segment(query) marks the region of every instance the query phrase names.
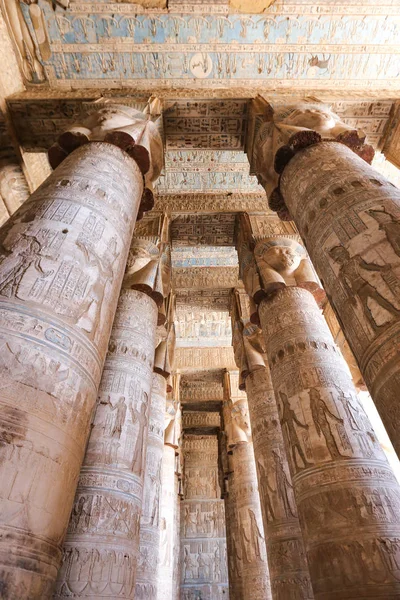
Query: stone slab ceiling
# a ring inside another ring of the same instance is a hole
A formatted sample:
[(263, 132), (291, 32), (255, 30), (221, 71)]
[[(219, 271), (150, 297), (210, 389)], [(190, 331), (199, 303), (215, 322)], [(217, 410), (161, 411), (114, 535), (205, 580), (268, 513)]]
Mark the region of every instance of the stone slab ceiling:
[[(399, 20), (400, 8), (397, 0), (386, 0), (384, 4), (371, 0), (330, 1), (289, 0), (257, 3), (261, 14), (227, 14), (228, 6), (212, 2), (173, 2), (169, 8), (147, 10), (130, 2), (112, 2), (105, 0), (71, 0), (68, 10), (51, 7), (55, 3), (38, 0), (43, 13), (41, 39), (47, 38), (49, 47), (44, 72), (31, 77), (33, 81), (48, 81), (51, 87), (59, 89), (109, 88), (128, 87), (138, 89), (198, 88), (213, 91), (219, 88), (269, 89), (278, 88), (301, 90), (305, 92), (330, 89), (343, 90), (379, 90), (398, 91), (400, 87), (397, 56), (400, 44)], [(30, 28), (29, 7), (22, 2), (22, 9)], [(245, 8), (256, 3), (243, 1), (236, 4)]]

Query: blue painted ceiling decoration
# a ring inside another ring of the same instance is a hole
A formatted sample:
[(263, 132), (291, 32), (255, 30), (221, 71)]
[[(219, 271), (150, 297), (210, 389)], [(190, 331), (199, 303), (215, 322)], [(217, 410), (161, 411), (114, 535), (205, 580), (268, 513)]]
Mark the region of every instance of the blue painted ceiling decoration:
[[(366, 87), (366, 82), (373, 88), (400, 89), (400, 9), (398, 1), (388, 0), (383, 7), (377, 2), (352, 0), (338, 3), (327, 0), (318, 4), (301, 0), (285, 0), (275, 4), (265, 14), (185, 14), (189, 9), (182, 5), (182, 13), (149, 11), (129, 3), (71, 1), (66, 12), (59, 7), (55, 11), (47, 0), (39, 0), (50, 45), (50, 55), (44, 63), (46, 76), (52, 87), (76, 88), (94, 85), (99, 87), (122, 86), (145, 88), (186, 87), (214, 88), (251, 86), (261, 88), (272, 84), (284, 88), (308, 89), (311, 81), (315, 89), (326, 89), (334, 83), (344, 88)], [(25, 18), (29, 24), (29, 7), (23, 6)]]

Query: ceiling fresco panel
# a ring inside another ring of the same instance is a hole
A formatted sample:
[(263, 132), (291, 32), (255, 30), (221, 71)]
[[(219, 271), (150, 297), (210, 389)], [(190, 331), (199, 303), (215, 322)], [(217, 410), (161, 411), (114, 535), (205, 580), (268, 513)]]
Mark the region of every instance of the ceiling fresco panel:
[[(342, 89), (400, 89), (398, 52), (400, 43), (400, 8), (397, 2), (385, 2), (385, 7), (376, 2), (329, 2), (313, 3), (300, 0), (276, 2), (264, 14), (206, 14), (201, 3), (197, 10), (190, 2), (176, 6), (177, 12), (149, 11), (130, 3), (86, 2), (72, 2), (66, 11), (52, 9), (51, 2), (39, 0), (50, 45), (49, 56), (45, 63), (45, 74), (51, 86), (68, 88), (133, 86), (137, 88), (196, 87), (207, 89), (230, 87), (253, 87), (257, 89), (273, 86), (294, 89), (327, 89), (333, 85)], [(28, 6), (21, 4), (25, 17), (31, 28)]]

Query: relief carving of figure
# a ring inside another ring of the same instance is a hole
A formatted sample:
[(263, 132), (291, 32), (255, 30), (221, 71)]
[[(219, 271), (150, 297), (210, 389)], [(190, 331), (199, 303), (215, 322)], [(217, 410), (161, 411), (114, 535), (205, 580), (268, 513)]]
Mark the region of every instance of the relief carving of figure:
[(349, 300), (353, 305), (357, 305), (357, 296), (360, 301), (364, 312), (371, 326), (374, 331), (385, 325), (378, 325), (368, 304), (368, 300), (373, 300), (380, 306), (392, 315), (396, 317), (400, 316), (400, 310), (394, 307), (390, 301), (382, 295), (378, 289), (369, 283), (365, 272), (373, 272), (380, 273), (386, 284), (385, 275), (391, 274), (391, 265), (386, 265), (382, 266), (374, 263), (367, 263), (359, 254), (351, 257), (348, 251), (342, 246), (335, 246), (329, 250), (329, 254), (334, 261), (339, 264), (339, 275), (341, 278)]
[(238, 401), (232, 404), (231, 415), (231, 440), (232, 444), (244, 442), (248, 442), (251, 438), (251, 431), (248, 410), (246, 403), (241, 401)]
[(116, 413), (113, 417), (109, 419), (109, 435), (113, 438), (120, 439), (126, 416), (127, 408), (125, 401), (125, 397), (121, 396), (118, 400), (116, 404), (113, 406), (110, 400), (110, 397), (108, 397), (108, 402), (109, 410), (113, 412), (116, 411)]
[(40, 254), (42, 246), (38, 239), (33, 235), (25, 233), (21, 233), (16, 241), (10, 246), (10, 254), (4, 256), (1, 262), (2, 272), (0, 283), (0, 295), (5, 296), (9, 298), (14, 297), (19, 298), (18, 293), (22, 280), (30, 267), (35, 269), (45, 278), (52, 274), (54, 270), (44, 271), (41, 265), (42, 258)]
[(400, 223), (388, 212), (384, 209), (380, 210), (375, 209), (375, 210), (372, 209), (367, 211), (370, 216), (372, 216), (379, 225), (379, 230), (385, 231), (384, 232), (388, 241), (396, 254), (400, 257)]
[(198, 565), (196, 560), (189, 551), (187, 547), (185, 547), (184, 566), (184, 572), (185, 580), (196, 579), (198, 578)]
[[(279, 392), (282, 408), (282, 414), (280, 420), (281, 426), (286, 429), (292, 453), (293, 461), (293, 465), (296, 469), (303, 469), (312, 466), (313, 463), (308, 462), (306, 458), (301, 444), (299, 439), (295, 425), (308, 431), (309, 427), (307, 424), (303, 424), (297, 417), (294, 410), (291, 408), (288, 396), (284, 392)], [(299, 466), (297, 463), (296, 450), (303, 462), (303, 466)]]
[(84, 255), (88, 265), (94, 268), (95, 276), (89, 291), (87, 300), (84, 303), (83, 309), (78, 320), (78, 325), (93, 336), (94, 336), (101, 322), (101, 312), (106, 290), (108, 284), (112, 284), (114, 277), (114, 266), (119, 256), (116, 246), (116, 239), (112, 238), (109, 243), (106, 253), (101, 258), (98, 254), (92, 243), (82, 239), (78, 239), (76, 243)]
[(136, 437), (132, 462), (132, 472), (140, 476), (143, 472), (144, 447), (146, 436), (148, 418), (147, 415), (147, 394), (144, 392), (144, 402), (141, 404), (140, 411), (136, 410), (132, 402), (130, 406), (131, 417), (134, 424), (138, 423), (138, 427)]
[(261, 278), (264, 291), (268, 294), (287, 285), (299, 286), (308, 289), (312, 292), (316, 292), (321, 287), (304, 248), (295, 240), (288, 238), (266, 238), (257, 243), (255, 249), (254, 253)]
[(242, 547), (246, 562), (249, 563), (256, 559), (263, 559), (263, 555), (262, 546), (264, 539), (259, 527), (254, 511), (249, 508), (248, 509), (249, 520), (241, 518), (240, 525)]
[(327, 448), (333, 460), (340, 458), (346, 458), (346, 456), (342, 455), (339, 450), (331, 428), (331, 424), (328, 417), (341, 424), (343, 424), (343, 420), (337, 416), (331, 411), (322, 397), (318, 389), (314, 388), (310, 388), (309, 392), (311, 413), (317, 433), (320, 438), (322, 433), (323, 434)]
[(208, 559), (207, 555), (201, 552), (198, 552), (197, 556), (198, 572), (198, 578), (201, 579), (207, 580), (209, 577), (209, 566)]
[(260, 496), (263, 501), (263, 506), (267, 520), (268, 522), (272, 522), (276, 519), (272, 502), (269, 494), (269, 490), (274, 495), (275, 491), (269, 484), (267, 471), (262, 462), (258, 459), (258, 466), (260, 486)]
[(277, 493), (282, 502), (285, 514), (287, 518), (293, 517), (296, 518), (297, 516), (296, 510), (293, 505), (292, 493), (293, 487), (289, 478), (285, 470), (281, 456), (275, 451), (273, 451), (273, 455), (275, 464), (275, 470)]
[(160, 516), (160, 495), (162, 479), (161, 476), (162, 462), (161, 464), (161, 460), (158, 465), (156, 474), (150, 477), (153, 487), (153, 492), (152, 505), (150, 515), (150, 525), (158, 525)]

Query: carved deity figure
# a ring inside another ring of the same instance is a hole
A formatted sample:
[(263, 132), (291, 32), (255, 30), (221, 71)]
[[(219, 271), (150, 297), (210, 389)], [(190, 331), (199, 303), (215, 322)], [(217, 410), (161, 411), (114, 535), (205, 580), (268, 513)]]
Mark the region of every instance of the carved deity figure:
[(251, 437), (251, 431), (248, 410), (246, 401), (239, 400), (234, 403), (230, 402), (231, 409), (230, 414), (230, 422), (228, 428), (228, 442), (229, 446), (233, 446), (236, 444), (250, 441)]
[(244, 520), (242, 516), (240, 523), (241, 539), (245, 558), (246, 556), (246, 562), (250, 563), (257, 559), (263, 559), (262, 545), (264, 538), (258, 525), (255, 513), (252, 509), (248, 508), (247, 510), (249, 518)]
[(192, 580), (198, 578), (198, 565), (197, 561), (193, 555), (190, 552), (187, 547), (185, 547), (184, 566), (184, 574), (185, 580)]
[(255, 257), (260, 274), (263, 288), (266, 293), (269, 294), (280, 288), (290, 285), (302, 287), (308, 289), (312, 292), (320, 289), (320, 285), (306, 253), (305, 249), (295, 240), (287, 238), (278, 238), (266, 238), (256, 244), (254, 252)]
[(38, 239), (33, 235), (25, 233), (21, 233), (16, 241), (9, 248), (10, 254), (4, 257), (1, 263), (2, 269), (2, 275), (0, 281), (0, 295), (8, 297), (19, 297), (18, 292), (22, 281), (30, 266), (36, 270), (45, 278), (51, 275), (53, 271), (44, 271), (41, 265), (42, 258), (40, 254), (42, 246)]
[(153, 492), (150, 515), (150, 525), (158, 525), (160, 516), (160, 496), (162, 481), (161, 473), (162, 467), (162, 463), (160, 459), (155, 476), (150, 475), (150, 479), (152, 483)]
[(263, 505), (265, 513), (266, 518), (268, 522), (272, 522), (276, 520), (274, 509), (269, 493), (270, 491), (273, 495), (275, 491), (270, 485), (268, 479), (268, 474), (266, 469), (261, 460), (258, 460), (258, 467), (260, 486), (260, 496), (263, 501)]
[[(340, 140), (349, 134), (354, 133), (354, 128), (342, 122), (329, 106), (313, 101), (303, 101), (292, 105), (278, 106), (274, 108), (260, 97), (260, 102), (264, 104), (264, 111), (265, 119), (255, 134), (251, 160), (252, 170), (256, 173), (260, 183), (269, 195), (277, 187), (279, 176), (274, 167), (275, 156), (280, 147), (287, 144), (294, 135), (303, 132), (317, 132), (323, 139)], [(365, 135), (360, 131), (359, 138), (364, 139)]]
[(143, 472), (144, 450), (145, 439), (148, 419), (147, 414), (147, 394), (144, 392), (144, 402), (142, 402), (139, 412), (134, 406), (132, 402), (130, 406), (131, 417), (134, 424), (138, 424), (132, 461), (132, 472), (140, 476)]
[(132, 289), (136, 289), (150, 295), (159, 307), (162, 301), (168, 290), (164, 289), (163, 272), (159, 242), (145, 238), (134, 237), (130, 248), (124, 280), (124, 286)]
[(282, 503), (286, 517), (288, 518), (292, 517), (296, 518), (297, 514), (295, 509), (291, 500), (293, 486), (285, 470), (281, 456), (276, 451), (272, 451), (275, 465), (275, 470), (277, 493)]
[(340, 452), (336, 441), (332, 431), (331, 423), (329, 418), (343, 425), (343, 419), (334, 414), (329, 408), (327, 404), (323, 399), (318, 389), (314, 388), (310, 388), (309, 392), (311, 413), (317, 433), (319, 437), (324, 436), (327, 448), (333, 460), (340, 458), (345, 458)]
[(122, 431), (125, 421), (127, 409), (124, 396), (121, 396), (113, 407), (109, 396), (108, 401), (109, 410), (113, 412), (116, 411), (116, 413), (114, 417), (111, 421), (109, 425), (109, 432), (111, 437), (119, 439), (121, 436)]
[(399, 221), (394, 218), (395, 217), (383, 209), (381, 210), (372, 209), (367, 211), (370, 216), (372, 216), (379, 225), (379, 230), (384, 231), (387, 239), (395, 253), (400, 257), (400, 225)]
[[(361, 303), (364, 312), (371, 326), (374, 331), (385, 325), (378, 325), (376, 321), (369, 305), (369, 300), (374, 300), (377, 304), (388, 312), (393, 316), (398, 317), (400, 312), (388, 299), (383, 296), (379, 289), (387, 283), (385, 276), (390, 274), (392, 266), (388, 265), (383, 266), (372, 262), (367, 262), (359, 255), (355, 255), (351, 257), (347, 249), (342, 246), (336, 246), (330, 249), (329, 254), (334, 261), (339, 265), (339, 275), (347, 292), (349, 301), (354, 305), (357, 305), (357, 297)], [(378, 288), (371, 284), (368, 279), (367, 272), (372, 272), (379, 273), (384, 281), (376, 284)]]
[[(292, 453), (293, 461), (293, 465), (296, 469), (303, 469), (312, 466), (312, 463), (308, 462), (306, 458), (300, 441), (297, 432), (295, 425), (308, 431), (309, 426), (307, 424), (303, 424), (297, 417), (294, 410), (291, 408), (288, 396), (282, 392), (279, 391), (282, 409), (282, 414), (280, 420), (282, 427), (286, 429), (287, 434)], [(298, 466), (297, 461), (296, 450), (303, 462), (303, 466)]]

